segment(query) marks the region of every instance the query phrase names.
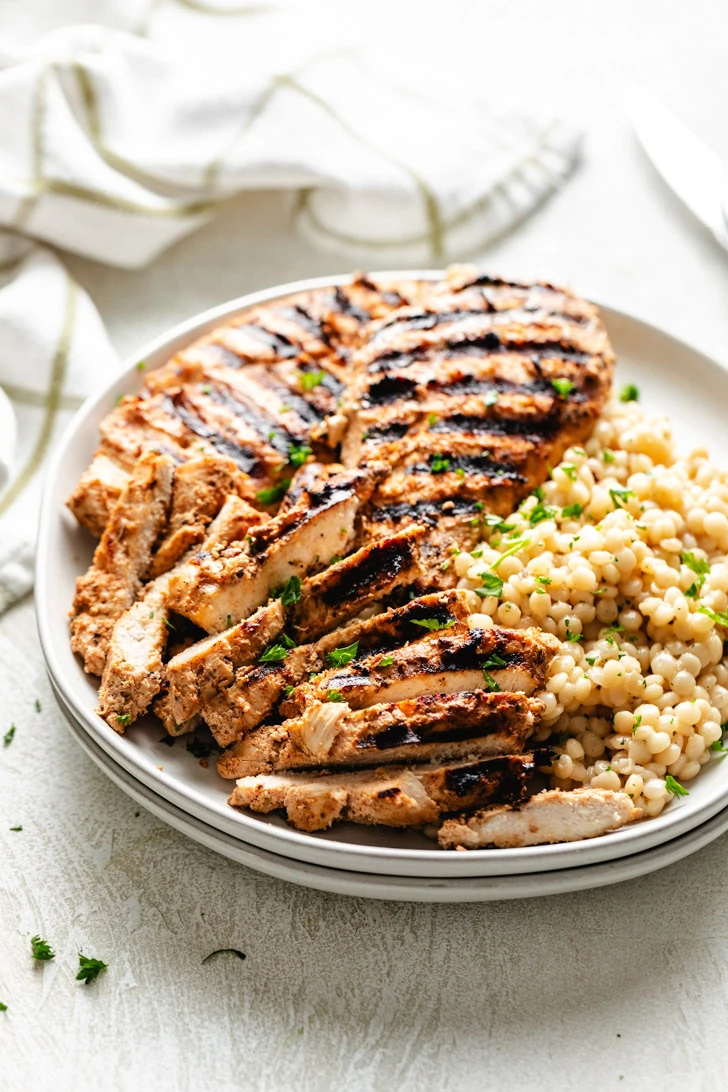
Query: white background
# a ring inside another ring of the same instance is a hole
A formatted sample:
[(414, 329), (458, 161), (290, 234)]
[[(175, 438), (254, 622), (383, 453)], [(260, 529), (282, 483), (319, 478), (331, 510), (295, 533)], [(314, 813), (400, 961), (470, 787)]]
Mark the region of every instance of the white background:
[[(409, 1089), (723, 1089), (728, 948), (728, 837), (669, 870), (628, 884), (576, 895), (472, 907), (394, 905), (324, 896), (258, 876), (193, 844), (137, 808), (95, 769), (69, 737), (44, 678), (29, 601), (0, 619), (1, 731), (16, 722), (15, 742), (0, 751), (0, 998), (10, 1009), (0, 1016), (0, 1089)], [(431, 49), (434, 81), (439, 49), (462, 49), (468, 64), (481, 64), (484, 94), (490, 80), (512, 80), (515, 95), (553, 96), (586, 126), (584, 163), (565, 189), (518, 230), (480, 257), (490, 270), (571, 282), (577, 290), (664, 327), (728, 364), (728, 258), (666, 191), (635, 144), (626, 115), (630, 84), (641, 80), (728, 158), (728, 11), (724, 2), (582, 2), (449, 3), (339, 6), (331, 12), (354, 43), (361, 35), (390, 35), (393, 47)], [(230, 204), (214, 223), (140, 272), (122, 272), (74, 258), (68, 262), (97, 304), (123, 354), (182, 318), (243, 292), (308, 275), (345, 271), (346, 262), (310, 250), (291, 235), (282, 198), (256, 195)], [(88, 988), (74, 982), (78, 947), (109, 962), (108, 973)], [(57, 959), (41, 968), (30, 965), (29, 936), (43, 934), (58, 950)], [(22, 4), (0, 3), (0, 25), (23, 40)], [(248, 959), (201, 960), (215, 948), (242, 948)]]

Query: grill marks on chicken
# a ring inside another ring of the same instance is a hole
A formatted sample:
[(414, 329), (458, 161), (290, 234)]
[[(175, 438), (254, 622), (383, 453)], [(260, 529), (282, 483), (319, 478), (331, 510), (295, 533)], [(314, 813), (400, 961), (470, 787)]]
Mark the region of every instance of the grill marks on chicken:
[[(466, 596), (454, 590), (453, 547), (471, 549), (480, 538), (483, 512), (504, 515), (541, 481), (569, 444), (585, 439), (610, 389), (613, 354), (594, 307), (553, 285), (510, 282), (465, 267), (451, 270), (444, 282), (387, 283), (358, 274), (345, 286), (312, 290), (252, 309), (183, 350), (112, 411), (101, 426), (101, 446), (68, 503), (82, 524), (101, 537), (92, 568), (78, 583), (71, 640), (89, 672), (102, 673), (98, 711), (120, 732), (151, 704), (172, 736), (205, 722), (225, 752), (217, 765), (223, 777), (241, 778), (229, 802), (261, 811), (282, 809), (300, 829), (322, 829), (337, 820), (417, 826), (451, 816), (440, 829), (442, 846), (508, 845), (591, 836), (633, 817), (617, 794), (541, 794), (526, 803), (538, 757), (522, 754), (541, 714), (537, 696), (559, 643), (540, 630), (470, 629)], [(167, 652), (170, 617), (191, 631)], [(209, 634), (201, 641), (190, 635), (196, 626)]]
[(262, 727), (247, 735), (219, 759), (217, 768), (221, 776), (232, 778), (316, 766), (337, 767), (378, 766), (385, 762), (427, 762), (521, 752), (541, 710), (541, 703), (522, 694), (477, 692), (428, 694), (394, 703), (381, 703), (354, 712), (347, 704), (316, 702), (308, 706), (300, 718), (276, 725)]
[(313, 772), (265, 775), (240, 778), (228, 801), (234, 806), (244, 806), (263, 813), (284, 809), (289, 820), (298, 830), (313, 831), (326, 829), (335, 822), (347, 820), (355, 823), (396, 827), (420, 826), (438, 821), (442, 816), (455, 811), (503, 801), (517, 801), (525, 796), (534, 765), (532, 755), (498, 757), (464, 764), (414, 768), (389, 767), (373, 771), (317, 775)]

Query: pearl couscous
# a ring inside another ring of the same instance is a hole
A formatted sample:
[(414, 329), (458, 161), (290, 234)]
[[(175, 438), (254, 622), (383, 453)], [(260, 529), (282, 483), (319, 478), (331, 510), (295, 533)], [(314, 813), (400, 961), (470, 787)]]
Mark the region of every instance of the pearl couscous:
[(562, 640), (542, 698), (545, 712), (535, 740), (553, 743), (557, 757), (548, 770), (553, 788), (568, 789), (586, 786), (626, 791), (644, 816), (657, 816), (672, 797), (690, 791), (685, 787), (722, 746), (723, 724), (728, 718), (728, 675), (723, 641), (728, 625), (728, 474), (716, 469), (703, 448), (677, 458), (668, 421), (650, 420), (636, 402), (613, 403), (606, 408), (585, 447), (570, 447), (543, 487), (507, 517), (484, 516), (484, 544), (473, 552), (457, 554), (453, 560), (460, 587), (470, 591), (471, 625), (538, 626)]

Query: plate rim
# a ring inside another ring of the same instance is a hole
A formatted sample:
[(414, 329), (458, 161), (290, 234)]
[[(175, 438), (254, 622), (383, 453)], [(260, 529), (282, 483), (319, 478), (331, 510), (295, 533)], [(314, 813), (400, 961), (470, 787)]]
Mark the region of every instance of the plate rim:
[[(36, 614), (40, 643), (49, 674), (87, 734), (124, 768), (132, 767), (147, 786), (166, 798), (179, 795), (203, 822), (202, 815), (210, 816), (211, 825), (244, 841), (261, 846), (269, 842), (278, 846), (273, 852), (308, 861), (323, 856), (338, 858), (337, 865), (357, 871), (363, 871), (371, 858), (406, 870), (408, 863), (441, 871), (450, 868), (453, 874), (503, 874), (507, 872), (529, 872), (583, 866), (583, 857), (609, 859), (643, 851), (642, 842), (660, 843), (704, 821), (704, 812), (717, 810), (728, 796), (728, 783), (719, 797), (692, 806), (682, 799), (671, 803), (670, 813), (586, 841), (502, 850), (484, 849), (456, 855), (439, 849), (406, 849), (323, 839), (286, 827), (277, 827), (229, 807), (223, 799), (218, 806), (205, 798), (191, 785), (177, 787), (144, 755), (132, 751), (126, 737), (121, 736), (95, 713), (80, 703), (66, 681), (56, 657), (50, 621), (45, 609), (49, 601), (46, 582), (49, 570), (46, 561), (51, 548), (55, 485), (65, 458), (82, 426), (93, 419), (96, 429), (111, 396), (139, 386), (138, 362), (164, 352), (166, 359), (190, 339), (203, 334), (224, 319), (255, 306), (302, 291), (351, 283), (351, 273), (298, 280), (238, 297), (192, 316), (147, 342), (139, 351), (127, 357), (117, 375), (84, 402), (66, 427), (55, 449), (55, 458), (44, 481), (40, 509), (36, 558)], [(661, 329), (629, 313), (597, 303), (606, 325), (627, 321), (645, 334), (671, 342), (674, 348), (699, 358), (702, 364), (728, 382), (728, 370), (716, 360)], [(368, 275), (385, 279), (437, 280), (443, 276), (443, 270), (376, 271)], [(148, 371), (161, 367), (163, 358)]]

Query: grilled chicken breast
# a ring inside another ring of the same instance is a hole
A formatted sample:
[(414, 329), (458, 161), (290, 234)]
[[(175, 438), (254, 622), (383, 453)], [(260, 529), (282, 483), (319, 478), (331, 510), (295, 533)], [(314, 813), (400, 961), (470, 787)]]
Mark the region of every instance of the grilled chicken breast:
[(397, 702), (427, 694), (449, 694), (484, 689), (517, 691), (528, 695), (544, 685), (549, 664), (560, 646), (555, 639), (539, 630), (511, 630), (496, 626), (483, 630), (457, 624), (432, 633), (424, 631), (421, 639), (383, 655), (379, 652), (354, 657), (345, 667), (332, 667), (309, 683), (301, 685), (281, 706), (282, 714), (289, 717), (301, 715), (309, 705), (328, 701), (345, 702), (352, 708), (361, 709), (384, 702)]
[[(399, 608), (394, 608), (363, 621), (355, 621), (322, 637), (318, 642), (291, 649), (279, 645), (278, 654), (281, 659), (239, 669), (232, 685), (208, 700), (200, 711), (219, 745), (225, 746), (240, 738), (267, 719), (281, 699), (311, 674), (322, 671), (337, 648), (346, 648), (356, 643), (358, 649), (378, 649), (381, 653), (420, 636), (423, 631), (417, 625), (422, 618), (434, 618), (444, 623), (457, 619), (463, 622), (469, 614), (463, 593), (452, 591), (420, 597)], [(298, 707), (293, 705), (293, 715), (297, 715)]]
[[(143, 714), (166, 680), (168, 672), (163, 665), (163, 655), (172, 630), (168, 609), (169, 588), (175, 569), (145, 585), (139, 599), (117, 619), (111, 632), (99, 692), (98, 712), (116, 730), (121, 732)], [(233, 493), (223, 504), (221, 510), (209, 526), (203, 548), (224, 547), (245, 533), (250, 524), (251, 513), (257, 522), (262, 517)], [(230, 656), (238, 655), (242, 664), (245, 651), (244, 636), (230, 641)], [(178, 569), (184, 569), (186, 558), (179, 563)], [(213, 671), (214, 656), (207, 670)], [(177, 731), (182, 722), (174, 721)], [(184, 730), (188, 730), (194, 725), (187, 723)], [(161, 716), (166, 726), (168, 718)], [(183, 653), (181, 648), (175, 658)]]
[(467, 849), (489, 847), (509, 848), (574, 841), (595, 837), (616, 829), (637, 818), (639, 811), (625, 792), (585, 788), (572, 791), (548, 790), (534, 796), (524, 805), (496, 807), (480, 811), (471, 816), (450, 819), (443, 823), (438, 834), (438, 843), (444, 849), (461, 848)]
[(141, 589), (143, 576), (150, 564), (153, 546), (167, 520), (167, 511), (171, 495), (174, 464), (168, 456), (150, 453), (143, 456), (124, 488), (112, 511), (110, 520), (94, 554), (92, 564), (87, 573), (78, 579), (70, 624), (72, 650), (83, 658), (85, 671), (101, 676), (104, 667), (108, 645), (115, 622), (134, 602)]
[(371, 771), (317, 775), (310, 773), (264, 775), (239, 779), (229, 799), (232, 805), (265, 813), (284, 809), (288, 819), (298, 830), (313, 831), (326, 829), (337, 821), (397, 827), (419, 826), (435, 822), (443, 815), (462, 808), (474, 808), (486, 803), (518, 801), (525, 795), (534, 764), (531, 755), (492, 758), (473, 763), (413, 768), (392, 767)]
[(541, 710), (541, 702), (520, 694), (479, 692), (427, 695), (394, 703), (382, 703), (357, 711), (342, 703), (317, 703), (308, 707), (300, 718), (278, 725), (264, 726), (248, 734), (218, 760), (217, 769), (221, 776), (233, 778), (315, 766), (377, 766), (385, 762), (410, 762), (441, 761), (521, 752)]

